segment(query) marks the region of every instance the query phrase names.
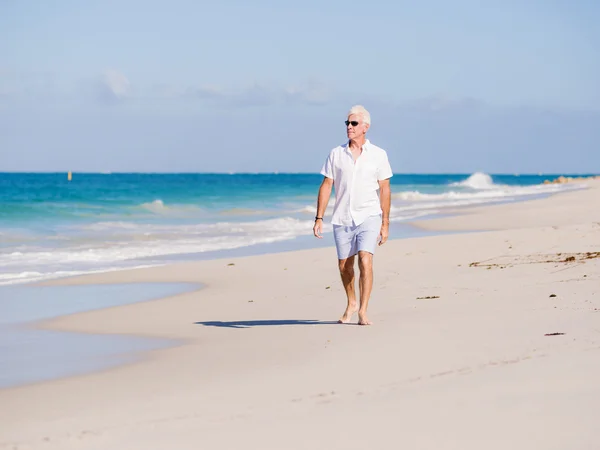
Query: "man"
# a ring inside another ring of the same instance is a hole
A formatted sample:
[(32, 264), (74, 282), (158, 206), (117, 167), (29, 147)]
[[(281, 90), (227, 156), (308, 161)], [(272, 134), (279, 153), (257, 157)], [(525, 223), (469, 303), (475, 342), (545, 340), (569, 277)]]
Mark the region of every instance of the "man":
[[(341, 278), (347, 297), (347, 308), (338, 323), (349, 323), (354, 313), (358, 311), (358, 325), (372, 325), (367, 316), (367, 309), (373, 282), (373, 255), (377, 244), (382, 245), (386, 242), (389, 232), (389, 218), (391, 197), (390, 180), (393, 174), (385, 151), (369, 142), (365, 137), (370, 125), (370, 113), (362, 106), (358, 105), (351, 108), (345, 121), (348, 140), (344, 145), (336, 147), (331, 151), (322, 168), (321, 173), (324, 177), (318, 193), (317, 210), (313, 232), (316, 237), (322, 238), (323, 217), (330, 198), (332, 187), (335, 186), (335, 203), (333, 211), (332, 221)], [(354, 262), (356, 253), (358, 255), (360, 304), (357, 308), (355, 289)]]

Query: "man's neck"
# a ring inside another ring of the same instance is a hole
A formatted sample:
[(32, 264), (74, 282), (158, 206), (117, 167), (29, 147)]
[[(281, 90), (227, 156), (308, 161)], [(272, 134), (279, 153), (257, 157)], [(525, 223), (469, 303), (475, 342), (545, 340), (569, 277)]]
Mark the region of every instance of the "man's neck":
[(357, 139), (350, 139), (349, 144), (350, 149), (353, 150), (361, 150), (366, 141), (366, 138), (363, 134), (363, 136)]

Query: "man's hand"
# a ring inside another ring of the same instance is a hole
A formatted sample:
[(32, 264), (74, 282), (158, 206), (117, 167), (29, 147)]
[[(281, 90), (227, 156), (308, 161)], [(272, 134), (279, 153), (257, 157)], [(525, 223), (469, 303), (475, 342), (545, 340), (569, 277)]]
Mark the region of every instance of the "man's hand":
[(315, 237), (320, 238), (322, 238), (322, 234), (321, 236), (322, 230), (323, 220), (321, 219), (317, 219), (313, 228), (313, 232)]
[(379, 236), (380, 239), (379, 246), (383, 245), (387, 240), (389, 235), (389, 224), (387, 223), (382, 223)]

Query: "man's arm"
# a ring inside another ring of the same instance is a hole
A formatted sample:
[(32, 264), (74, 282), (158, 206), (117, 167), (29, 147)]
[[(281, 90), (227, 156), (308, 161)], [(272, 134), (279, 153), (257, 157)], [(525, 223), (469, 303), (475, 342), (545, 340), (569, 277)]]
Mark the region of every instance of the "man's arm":
[(324, 177), (319, 190), (317, 202), (317, 214), (315, 220), (315, 224), (313, 228), (313, 232), (316, 237), (322, 238), (321, 232), (322, 232), (323, 219), (326, 208), (330, 198), (333, 184), (333, 178)]
[(391, 205), (391, 193), (390, 182), (389, 178), (387, 179), (378, 181), (380, 189), (380, 204), (382, 211), (382, 224), (380, 234), (381, 239), (378, 245), (383, 245), (387, 241), (389, 233), (389, 220)]

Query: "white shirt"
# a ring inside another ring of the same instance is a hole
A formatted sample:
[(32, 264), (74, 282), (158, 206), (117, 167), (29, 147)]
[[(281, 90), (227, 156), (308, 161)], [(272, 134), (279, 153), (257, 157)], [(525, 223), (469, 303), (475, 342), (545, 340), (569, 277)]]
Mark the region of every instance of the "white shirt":
[(331, 223), (335, 225), (350, 226), (358, 226), (370, 216), (382, 214), (379, 196), (379, 181), (393, 177), (386, 151), (372, 144), (367, 139), (362, 148), (362, 152), (355, 163), (348, 143), (332, 149), (321, 170), (323, 176), (333, 179), (335, 191), (335, 203)]

